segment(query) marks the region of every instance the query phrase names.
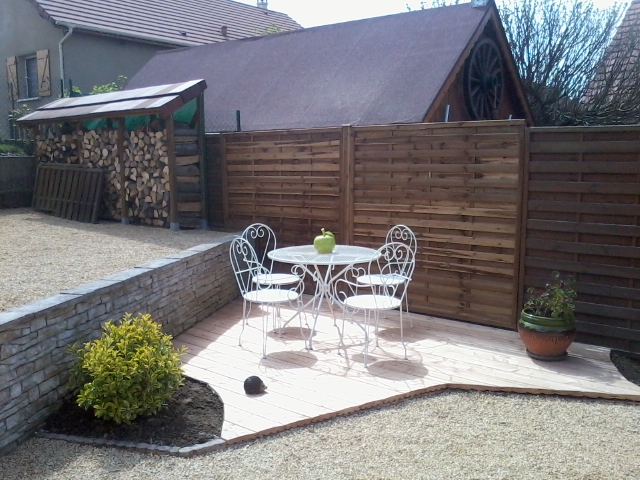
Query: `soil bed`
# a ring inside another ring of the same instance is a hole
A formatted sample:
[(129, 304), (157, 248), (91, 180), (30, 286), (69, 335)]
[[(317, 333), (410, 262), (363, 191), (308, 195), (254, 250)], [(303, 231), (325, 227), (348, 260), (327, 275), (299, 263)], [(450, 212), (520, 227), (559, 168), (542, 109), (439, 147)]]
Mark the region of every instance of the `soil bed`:
[(183, 385), (168, 403), (168, 407), (155, 415), (146, 417), (138, 417), (129, 425), (119, 424), (98, 419), (91, 411), (87, 411), (77, 406), (73, 398), (65, 402), (58, 412), (49, 417), (42, 430), (49, 432), (91, 438), (100, 438), (110, 440), (119, 440), (167, 446), (184, 447), (206, 442), (220, 437), (223, 421), (223, 404), (221, 398), (206, 384), (185, 376)]

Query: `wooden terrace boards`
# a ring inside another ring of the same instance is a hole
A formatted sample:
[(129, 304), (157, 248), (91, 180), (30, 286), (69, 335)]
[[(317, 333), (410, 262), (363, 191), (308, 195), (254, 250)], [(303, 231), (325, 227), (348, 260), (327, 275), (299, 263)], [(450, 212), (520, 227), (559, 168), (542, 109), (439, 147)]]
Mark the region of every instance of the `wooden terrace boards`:
[[(404, 360), (399, 333), (398, 312), (391, 312), (380, 321), (379, 347), (375, 348), (375, 337), (372, 330), (368, 370), (363, 367), (363, 332), (357, 325), (345, 322), (344, 347), (340, 347), (339, 333), (328, 311), (319, 317), (312, 351), (305, 350), (303, 335), (308, 335), (310, 329), (305, 326), (302, 332), (296, 319), (283, 330), (283, 336), (270, 331), (267, 341), (267, 359), (262, 359), (262, 319), (259, 307), (253, 306), (243, 337), (243, 347), (238, 347), (238, 337), (241, 330), (242, 300), (236, 300), (176, 338), (174, 343), (188, 348), (183, 360), (185, 374), (212, 385), (224, 402), (225, 418), (221, 437), (231, 444), (250, 440), (269, 434), (429, 392), (450, 388), (542, 394), (556, 394), (583, 397), (640, 400), (640, 388), (625, 379), (610, 361), (608, 348), (576, 343), (570, 347), (568, 360), (558, 362), (539, 362), (528, 357), (517, 332), (421, 315), (412, 314), (413, 328), (405, 318), (405, 334), (409, 360)], [(245, 395), (243, 381), (250, 375), (259, 375), (268, 386), (266, 394), (252, 396)], [(282, 309), (284, 319), (294, 311)], [(337, 325), (342, 328), (342, 319), (338, 317)]]

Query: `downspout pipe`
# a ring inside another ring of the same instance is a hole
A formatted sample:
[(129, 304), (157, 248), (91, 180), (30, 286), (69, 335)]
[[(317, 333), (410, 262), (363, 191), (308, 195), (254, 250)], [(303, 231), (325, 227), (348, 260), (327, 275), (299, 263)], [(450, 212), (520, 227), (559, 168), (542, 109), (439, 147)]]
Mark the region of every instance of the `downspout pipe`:
[(56, 22), (56, 26), (57, 25), (68, 28), (67, 32), (60, 41), (58, 46), (59, 50), (59, 61), (61, 84), (61, 96), (64, 96), (64, 82), (65, 78), (64, 65), (64, 60), (63, 45), (75, 30), (73, 25)]

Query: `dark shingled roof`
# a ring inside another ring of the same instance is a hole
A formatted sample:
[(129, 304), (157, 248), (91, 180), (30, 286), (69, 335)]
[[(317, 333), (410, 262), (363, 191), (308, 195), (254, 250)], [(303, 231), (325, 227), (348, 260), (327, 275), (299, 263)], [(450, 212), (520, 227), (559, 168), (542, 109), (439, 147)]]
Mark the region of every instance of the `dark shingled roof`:
[[(61, 23), (74, 26), (80, 29), (105, 34), (145, 39), (149, 41), (181, 46), (195, 46), (233, 39), (251, 37), (275, 26), (284, 31), (299, 29), (300, 25), (285, 14), (260, 8), (230, 0), (30, 0), (36, 5), (42, 16), (56, 25)], [(222, 26), (227, 26), (227, 36), (222, 36)]]
[(346, 124), (361, 125), (421, 122), (478, 29), (482, 27), (490, 9), (461, 4), (312, 28), (274, 35), (159, 53), (146, 64), (130, 81), (127, 88), (137, 88), (167, 82), (178, 82), (200, 78), (205, 79), (209, 88), (205, 91), (206, 131), (229, 131), (229, 122), (218, 121), (224, 114), (240, 109), (243, 130), (262, 130), (335, 126)]

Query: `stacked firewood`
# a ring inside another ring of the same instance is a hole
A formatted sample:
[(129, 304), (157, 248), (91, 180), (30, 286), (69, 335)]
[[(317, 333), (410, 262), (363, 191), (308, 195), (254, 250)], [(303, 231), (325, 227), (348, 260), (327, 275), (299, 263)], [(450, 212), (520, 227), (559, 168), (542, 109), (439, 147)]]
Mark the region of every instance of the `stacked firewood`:
[[(170, 189), (166, 130), (153, 131), (147, 127), (134, 131), (127, 131), (123, 142), (125, 172), (125, 194), (128, 210), (128, 215), (133, 221), (158, 226), (168, 226)], [(101, 168), (105, 170), (106, 179), (103, 195), (103, 218), (120, 220), (121, 216), (121, 191), (122, 187), (121, 167), (118, 161), (118, 130), (110, 128), (100, 128), (94, 130), (55, 135), (51, 132), (37, 137), (36, 142), (38, 161), (43, 162), (81, 164), (91, 168)]]
[(141, 130), (135, 132), (130, 132), (128, 139), (125, 143), (126, 161), (125, 159), (126, 195), (131, 217), (139, 218), (141, 222), (158, 226), (168, 226), (170, 189), (166, 130), (156, 132)]

